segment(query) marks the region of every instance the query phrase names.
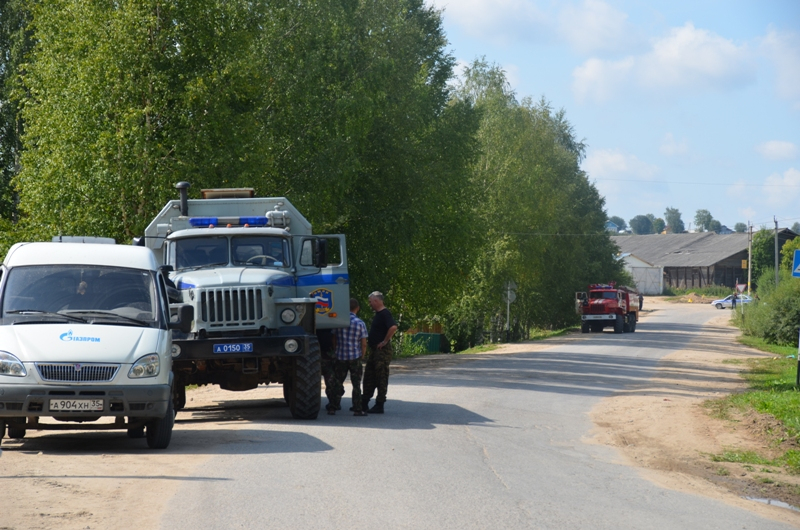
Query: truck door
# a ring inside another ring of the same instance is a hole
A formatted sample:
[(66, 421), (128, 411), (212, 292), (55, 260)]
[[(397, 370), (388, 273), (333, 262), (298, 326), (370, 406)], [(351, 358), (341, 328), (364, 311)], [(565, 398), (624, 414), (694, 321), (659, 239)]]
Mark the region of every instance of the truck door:
[[(316, 323), (318, 329), (326, 329), (344, 327), (349, 326), (349, 302), (350, 296), (345, 239), (345, 235), (328, 235), (304, 236), (301, 243), (297, 271), (297, 296), (302, 297), (308, 297), (317, 299), (316, 310)], [(316, 250), (321, 239), (327, 242), (327, 263), (325, 267), (319, 268), (314, 265)]]

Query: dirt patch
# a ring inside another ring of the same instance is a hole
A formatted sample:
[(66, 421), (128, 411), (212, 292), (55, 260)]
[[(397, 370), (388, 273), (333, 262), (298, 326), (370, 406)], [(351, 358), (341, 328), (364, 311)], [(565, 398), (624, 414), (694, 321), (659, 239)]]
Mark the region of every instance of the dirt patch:
[(586, 441), (617, 447), (626, 463), (640, 468), (645, 477), (664, 487), (712, 497), (786, 523), (800, 526), (800, 513), (745, 499), (750, 498), (778, 500), (791, 506), (800, 506), (800, 477), (789, 474), (779, 467), (742, 463), (714, 461), (713, 455), (720, 455), (728, 451), (751, 451), (768, 458), (781, 454), (783, 449), (774, 436), (777, 423), (768, 416), (752, 413), (745, 416), (723, 419), (712, 417), (713, 408), (707, 404), (732, 393), (743, 391), (748, 387), (739, 373), (747, 367), (743, 359), (770, 356), (735, 342), (738, 331), (729, 324), (730, 313), (726, 312), (710, 322), (692, 346), (663, 358), (654, 377), (639, 387), (620, 392), (601, 401), (590, 414), (596, 426), (592, 438)]

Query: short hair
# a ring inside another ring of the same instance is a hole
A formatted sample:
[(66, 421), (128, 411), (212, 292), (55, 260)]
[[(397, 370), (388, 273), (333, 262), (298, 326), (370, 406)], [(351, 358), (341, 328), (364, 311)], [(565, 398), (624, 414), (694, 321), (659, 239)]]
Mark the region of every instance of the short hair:
[(369, 298), (376, 298), (382, 301), (383, 302), (384, 301), (384, 297), (382, 293), (378, 291), (373, 291), (369, 296)]
[(350, 311), (360, 308), (360, 305), (357, 299), (355, 298), (351, 298), (350, 301)]

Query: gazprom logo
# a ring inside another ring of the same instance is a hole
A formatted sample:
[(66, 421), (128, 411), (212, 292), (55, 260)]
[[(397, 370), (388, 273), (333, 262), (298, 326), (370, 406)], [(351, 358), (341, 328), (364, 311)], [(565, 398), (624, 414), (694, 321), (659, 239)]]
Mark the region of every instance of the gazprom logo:
[(60, 340), (67, 342), (100, 342), (100, 337), (77, 336), (73, 335), (73, 331), (69, 329), (69, 331), (60, 335)]

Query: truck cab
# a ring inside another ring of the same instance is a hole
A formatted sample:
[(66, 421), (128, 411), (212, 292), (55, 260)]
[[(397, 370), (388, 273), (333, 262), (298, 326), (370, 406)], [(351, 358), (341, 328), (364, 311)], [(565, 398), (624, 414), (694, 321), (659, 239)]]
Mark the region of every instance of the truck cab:
[(581, 331), (585, 333), (602, 331), (604, 327), (613, 327), (615, 333), (634, 332), (638, 321), (638, 294), (634, 289), (622, 286), (618, 287), (613, 284), (594, 284), (589, 286), (588, 292), (576, 292), (576, 311), (581, 317)]
[(185, 385), (217, 384), (228, 390), (250, 390), (261, 384), (281, 383), (293, 417), (303, 419), (316, 418), (320, 407), (320, 354), (316, 331), (349, 326), (349, 279), (344, 235), (314, 235), (310, 224), (285, 197), (257, 198), (251, 188), (203, 190), (201, 199), (188, 199), (188, 183), (179, 183), (180, 199), (169, 202), (147, 228), (143, 243), (152, 249), (169, 274), (180, 301), (194, 307), (195, 322), (188, 334), (177, 339), (173, 362), (179, 407), (185, 403)]

